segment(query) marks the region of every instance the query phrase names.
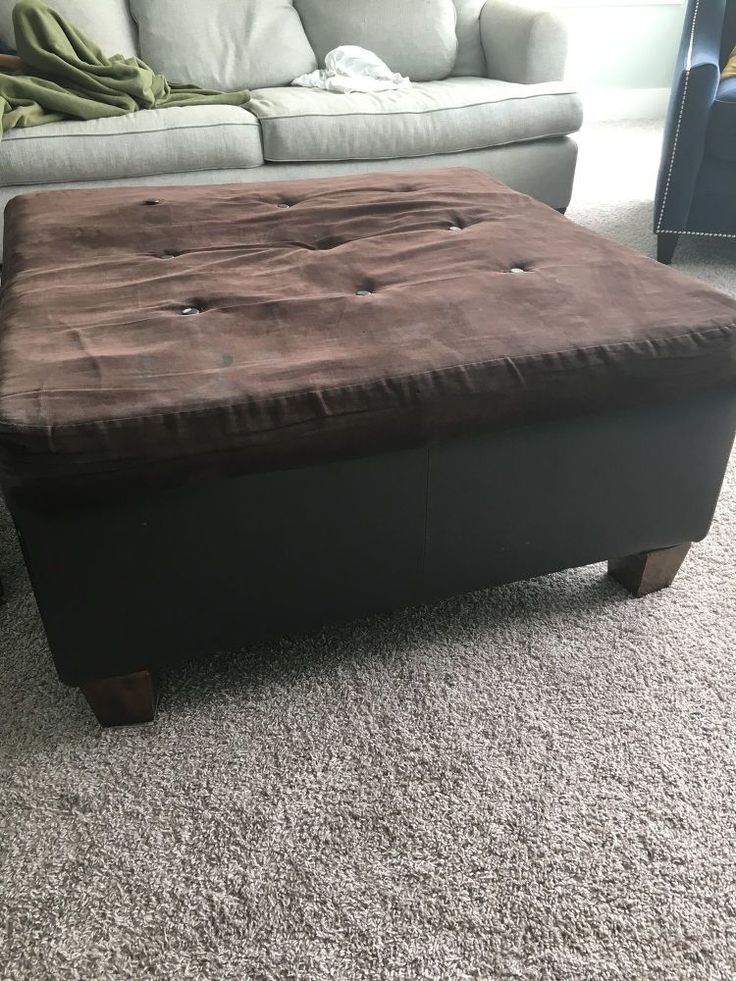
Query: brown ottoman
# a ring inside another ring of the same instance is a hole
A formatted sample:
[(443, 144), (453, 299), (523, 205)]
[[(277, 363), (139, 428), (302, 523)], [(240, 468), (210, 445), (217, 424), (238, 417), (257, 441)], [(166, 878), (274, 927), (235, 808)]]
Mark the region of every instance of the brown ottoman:
[(174, 658), (244, 644), (256, 637), (619, 556), (613, 570), (639, 593), (671, 583), (688, 543), (707, 534), (736, 427), (736, 301), (574, 225), (553, 211), (473, 170), (453, 169), (291, 183), (53, 192), (16, 197), (6, 209), (5, 269), (0, 310), (0, 478), (16, 522), (60, 678), (85, 690), (102, 722), (136, 721), (152, 715), (151, 669)]

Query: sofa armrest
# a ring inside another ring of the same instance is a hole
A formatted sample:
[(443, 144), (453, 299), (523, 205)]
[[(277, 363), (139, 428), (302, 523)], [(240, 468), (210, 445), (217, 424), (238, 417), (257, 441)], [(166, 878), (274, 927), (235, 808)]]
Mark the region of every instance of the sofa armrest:
[(482, 10), (480, 22), (482, 42), (486, 57), (489, 77), (511, 82), (529, 84), (562, 80), (567, 58), (567, 30), (561, 18), (551, 11), (533, 7), (518, 0), (487, 0)]

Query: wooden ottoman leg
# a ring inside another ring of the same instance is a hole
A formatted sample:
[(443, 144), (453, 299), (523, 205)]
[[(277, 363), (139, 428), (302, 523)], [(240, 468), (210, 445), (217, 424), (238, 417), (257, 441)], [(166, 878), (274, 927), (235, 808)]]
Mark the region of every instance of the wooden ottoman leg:
[(126, 675), (93, 680), (79, 686), (102, 727), (135, 725), (153, 721), (155, 714), (155, 703), (153, 677), (149, 671), (145, 670)]
[(638, 598), (668, 587), (672, 584), (691, 546), (691, 542), (672, 547), (638, 554), (610, 561), (608, 567), (609, 574)]

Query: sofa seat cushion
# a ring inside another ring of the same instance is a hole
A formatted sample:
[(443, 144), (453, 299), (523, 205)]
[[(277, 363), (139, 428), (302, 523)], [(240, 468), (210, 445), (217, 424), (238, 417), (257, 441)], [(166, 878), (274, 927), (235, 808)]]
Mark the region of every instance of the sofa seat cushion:
[(241, 107), (213, 105), (165, 108), (88, 121), (64, 121), (31, 128), (11, 130), (0, 143), (0, 186), (26, 185), (151, 176), (159, 174), (256, 167), (263, 163), (260, 128), (254, 116)]
[(484, 148), (546, 137), (567, 135), (581, 127), (582, 111), (579, 96), (561, 83), (528, 86), (477, 78), (451, 78), (440, 81), (419, 83), (407, 90), (372, 93), (341, 94), (302, 88), (273, 88), (254, 91), (248, 107), (262, 121), (264, 157), (271, 162), (376, 159), (419, 156)]
[(101, 483), (197, 479), (205, 475), (289, 467), (353, 455), (368, 455), (516, 425), (676, 400), (736, 383), (736, 300), (572, 223), (551, 209), (472, 169), (450, 169), (249, 185), (56, 191), (16, 196), (6, 210), (6, 265), (0, 308), (0, 465), (3, 481), (20, 488), (64, 486), (64, 493)]
[(707, 140), (707, 148), (710, 154), (726, 161), (736, 162), (736, 77), (721, 80), (711, 112), (709, 122)]

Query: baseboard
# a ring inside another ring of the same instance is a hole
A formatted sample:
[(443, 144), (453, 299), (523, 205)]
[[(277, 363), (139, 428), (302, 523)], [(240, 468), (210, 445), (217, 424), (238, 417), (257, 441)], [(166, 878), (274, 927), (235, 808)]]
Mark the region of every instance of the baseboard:
[(605, 89), (583, 90), (582, 95), (584, 103), (586, 121), (646, 119), (665, 118), (670, 92), (669, 88), (642, 88), (640, 89)]

